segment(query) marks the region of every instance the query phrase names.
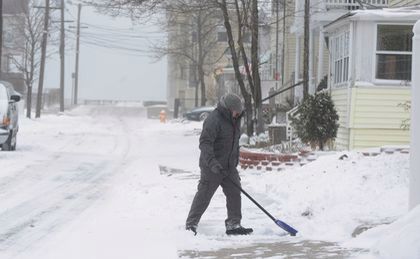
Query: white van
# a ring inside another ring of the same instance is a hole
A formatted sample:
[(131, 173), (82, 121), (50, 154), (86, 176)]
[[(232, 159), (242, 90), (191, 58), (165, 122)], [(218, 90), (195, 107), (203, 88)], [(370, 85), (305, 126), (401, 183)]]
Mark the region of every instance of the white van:
[(20, 94), (14, 90), (13, 85), (9, 83), (4, 81), (0, 81), (0, 145), (2, 150), (8, 151), (12, 151), (16, 149), (17, 138), (17, 134), (19, 129), (18, 118), (18, 107), (17, 102), (19, 102), (21, 98)]

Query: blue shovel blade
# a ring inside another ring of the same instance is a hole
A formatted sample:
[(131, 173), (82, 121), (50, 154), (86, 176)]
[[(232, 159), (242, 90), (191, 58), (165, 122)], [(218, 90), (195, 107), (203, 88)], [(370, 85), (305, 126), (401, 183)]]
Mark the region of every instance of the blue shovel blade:
[(298, 231), (284, 222), (280, 220), (276, 219), (278, 220), (275, 220), (275, 223), (280, 227), (287, 232), (292, 236), (295, 236)]

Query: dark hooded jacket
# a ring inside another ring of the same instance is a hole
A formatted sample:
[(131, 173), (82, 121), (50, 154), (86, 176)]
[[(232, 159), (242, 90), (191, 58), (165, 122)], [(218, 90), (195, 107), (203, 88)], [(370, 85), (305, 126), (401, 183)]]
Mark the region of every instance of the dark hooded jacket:
[(234, 170), (238, 166), (239, 152), (240, 124), (242, 114), (236, 119), (233, 118), (231, 113), (221, 101), (217, 107), (207, 118), (204, 122), (202, 132), (200, 138), (200, 143), (199, 147), (201, 151), (199, 166), (204, 170), (211, 170), (217, 163), (222, 166), (223, 170), (230, 171)]

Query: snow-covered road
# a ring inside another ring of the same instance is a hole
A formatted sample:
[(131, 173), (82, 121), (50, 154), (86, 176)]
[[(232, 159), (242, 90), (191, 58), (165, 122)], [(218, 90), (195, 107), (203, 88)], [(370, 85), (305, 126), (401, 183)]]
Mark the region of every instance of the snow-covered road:
[(302, 168), (291, 168), (281, 173), (241, 172), (243, 187), (272, 213), (300, 230), (298, 237), (287, 236), (250, 202), (243, 197), (243, 225), (255, 228), (253, 236), (228, 237), (224, 234), (225, 200), (221, 190), (217, 191), (199, 226), (199, 235), (193, 236), (184, 230), (184, 224), (197, 184), (198, 174), (198, 140), (202, 123), (177, 121), (164, 124), (146, 118), (146, 111), (141, 106), (82, 106), (63, 115), (46, 115), (37, 120), (22, 119), (17, 152), (0, 152), (0, 258), (45, 259), (108, 259), (202, 257), (215, 258), (313, 258), (358, 256), (366, 253), (357, 247), (344, 248), (341, 244), (352, 239), (353, 230), (360, 225), (389, 223), (406, 212), (408, 154), (382, 155), (375, 158), (365, 158), (355, 153), (347, 153), (350, 157), (344, 161), (338, 160), (339, 154), (325, 156)]
[(130, 143), (124, 122), (121, 117), (115, 116), (100, 117), (91, 115), (98, 114), (99, 108), (93, 108), (82, 112), (83, 116), (72, 117), (64, 116), (49, 116), (44, 120), (35, 121), (23, 120), (21, 124), (21, 131), (19, 135), (19, 147), (17, 152), (10, 153), (2, 152), (0, 158), (1, 171), (0, 180), (0, 252), (11, 256), (29, 251), (46, 237), (60, 229), (90, 206), (103, 195), (110, 180), (119, 170), (123, 169), (130, 150)]
[[(0, 152), (0, 258), (137, 258), (151, 255), (164, 258), (177, 257), (177, 252), (174, 243), (169, 253), (167, 247), (162, 250), (160, 246), (167, 235), (168, 229), (177, 228), (183, 223), (186, 211), (179, 215), (180, 221), (173, 223), (174, 217), (172, 207), (178, 207), (178, 203), (172, 202), (183, 189), (183, 185), (175, 186), (161, 184), (169, 175), (161, 175), (161, 165), (189, 170), (187, 178), (197, 178), (189, 173), (196, 168), (198, 158), (197, 139), (201, 123), (181, 124), (160, 124), (157, 120), (147, 120), (145, 108), (134, 106), (84, 106), (63, 115), (45, 115), (39, 120), (22, 119), (18, 142), (18, 151), (10, 153)], [(188, 192), (192, 195), (196, 179)], [(176, 187), (172, 190), (164, 191), (169, 187)]]

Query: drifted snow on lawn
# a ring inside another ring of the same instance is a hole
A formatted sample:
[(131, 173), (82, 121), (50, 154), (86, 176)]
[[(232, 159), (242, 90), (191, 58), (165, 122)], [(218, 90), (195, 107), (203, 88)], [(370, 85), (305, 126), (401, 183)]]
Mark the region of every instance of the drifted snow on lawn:
[(346, 243), (347, 246), (359, 247), (363, 247), (371, 250), (370, 258), (382, 258), (391, 259), (395, 258), (408, 259), (416, 259), (420, 258), (420, 205), (419, 205), (390, 225), (386, 225), (375, 228), (364, 233), (357, 238)]
[[(109, 176), (95, 186), (99, 194), (95, 199), (86, 201), (86, 209), (60, 212), (54, 218), (66, 217), (61, 223), (35, 223), (33, 228), (23, 229), (21, 237), (5, 242), (0, 241), (0, 257), (13, 256), (20, 258), (58, 258), (62, 259), (85, 258), (177, 258), (180, 250), (215, 250), (227, 247), (241, 247), (259, 243), (266, 243), (311, 240), (337, 242), (353, 247), (372, 248), (372, 256), (398, 255), (404, 246), (397, 247), (389, 246), (399, 235), (404, 235), (405, 245), (420, 246), (418, 233), (410, 230), (419, 227), (419, 209), (404, 217), (408, 209), (408, 192), (409, 154), (381, 154), (375, 157), (365, 157), (355, 152), (350, 152), (322, 155), (315, 161), (302, 167), (295, 167), (279, 172), (241, 171), (242, 187), (275, 216), (299, 230), (297, 238), (288, 236), (243, 196), (243, 226), (254, 228), (254, 234), (246, 237), (227, 237), (224, 233), (224, 221), (226, 214), (224, 194), (218, 189), (198, 228), (199, 234), (195, 237), (184, 230), (185, 221), (197, 184), (199, 174), (198, 163), (199, 154), (198, 143), (201, 124), (193, 122), (173, 122), (162, 124), (155, 120), (146, 120), (143, 115), (135, 116), (136, 112), (109, 112), (113, 109), (95, 109), (84, 107), (62, 116), (45, 116), (40, 120), (22, 120), (18, 151), (13, 154), (0, 153), (1, 184), (19, 172), (22, 181), (48, 188), (54, 181), (45, 181), (30, 167), (42, 160), (55, 159), (55, 154), (72, 157), (76, 155), (90, 159), (93, 167), (77, 167), (67, 174), (83, 174), (90, 170), (105, 170)], [(1, 196), (9, 207), (25, 203), (25, 192), (16, 182), (16, 189), (9, 185), (8, 196)], [(396, 221), (392, 225), (375, 227), (356, 238), (352, 237), (354, 230), (361, 225), (377, 225)], [(50, 231), (37, 240), (29, 242), (25, 236), (49, 227)], [(418, 256), (418, 250), (412, 249), (407, 252)], [(54, 165), (58, 171), (68, 165)], [(45, 172), (54, 175), (54, 167)], [(349, 158), (338, 160), (345, 153)], [(0, 227), (1, 235), (8, 231)], [(46, 225), (41, 229), (36, 227), (42, 224)]]

